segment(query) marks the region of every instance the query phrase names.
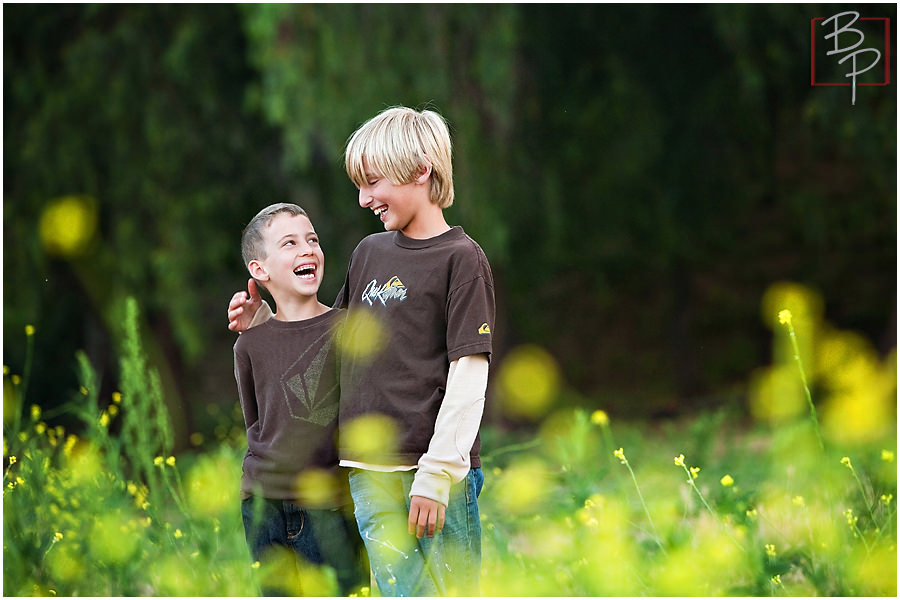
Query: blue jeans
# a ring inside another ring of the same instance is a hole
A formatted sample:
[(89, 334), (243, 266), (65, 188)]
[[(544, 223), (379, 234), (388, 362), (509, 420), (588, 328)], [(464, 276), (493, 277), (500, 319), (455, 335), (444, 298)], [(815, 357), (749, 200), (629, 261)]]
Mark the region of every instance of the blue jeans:
[(351, 469), (349, 479), (357, 523), (380, 594), (384, 596), (475, 596), (479, 594), (481, 562), (481, 529), (477, 500), (483, 486), (484, 476), (479, 467), (469, 471), (466, 479), (452, 486), (443, 530), (431, 538), (419, 538), (407, 532), (410, 501), (409, 493), (415, 471), (385, 472)]
[[(264, 580), (261, 591), (263, 596), (303, 595), (303, 582), (300, 575), (302, 564), (325, 565), (334, 568), (341, 596), (347, 595), (368, 580), (361, 559), (362, 545), (353, 522), (342, 509), (307, 509), (289, 501), (271, 499), (253, 496), (242, 501), (241, 510), (247, 543), (253, 560), (276, 571), (278, 580)], [(293, 552), (294, 561), (285, 561), (283, 555), (279, 559), (277, 548), (284, 548)]]

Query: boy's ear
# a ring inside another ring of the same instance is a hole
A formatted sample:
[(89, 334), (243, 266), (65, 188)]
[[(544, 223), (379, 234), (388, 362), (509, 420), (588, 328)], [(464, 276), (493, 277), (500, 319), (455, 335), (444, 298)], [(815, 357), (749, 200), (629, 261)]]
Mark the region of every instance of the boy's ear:
[(426, 183), (429, 179), (432, 172), (432, 164), (430, 160), (426, 156), (426, 162), (424, 166), (420, 168), (419, 174), (417, 176), (414, 182), (420, 185)]
[(269, 276), (263, 265), (258, 260), (254, 259), (249, 262), (247, 266), (249, 272), (251, 276), (255, 279), (259, 281), (269, 281)]

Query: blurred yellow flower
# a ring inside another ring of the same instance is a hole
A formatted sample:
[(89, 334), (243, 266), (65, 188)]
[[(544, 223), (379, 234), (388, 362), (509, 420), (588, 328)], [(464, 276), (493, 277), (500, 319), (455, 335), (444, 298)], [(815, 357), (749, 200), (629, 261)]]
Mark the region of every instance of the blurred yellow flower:
[(765, 547), (766, 554), (771, 557), (777, 556), (776, 555), (775, 544), (766, 544)]
[(801, 507), (805, 505), (805, 500), (802, 496), (798, 495), (793, 498), (792, 501), (794, 505), (799, 506)]
[(841, 458), (841, 464), (851, 469), (853, 468), (849, 457), (846, 456)]
[(692, 478), (695, 479), (698, 477), (699, 473), (702, 469), (698, 467), (690, 467), (689, 471)]
[(109, 406), (107, 410), (110, 416), (114, 416), (117, 415), (118, 411), (118, 406), (114, 404), (113, 404)]
[(35, 330), (34, 326), (29, 324), (25, 326), (25, 330), (26, 336), (30, 336), (34, 335), (35, 331)]
[(64, 536), (63, 535), (61, 532), (56, 532), (54, 535), (54, 542), (57, 542), (62, 540)]
[(105, 411), (103, 411), (99, 419), (99, 423), (101, 427), (107, 427), (109, 423), (110, 419), (109, 414)]
[(880, 498), (881, 502), (886, 505), (889, 505), (893, 498), (893, 494), (882, 494)]
[(153, 462), (155, 466), (162, 466), (164, 462), (164, 460), (162, 456), (158, 456), (154, 458)]
[(95, 235), (97, 224), (97, 211), (96, 202), (92, 197), (84, 196), (66, 196), (52, 201), (44, 210), (40, 218), (39, 231), (42, 242), (48, 253), (65, 257), (72, 257), (83, 254), (87, 250)]
[(621, 447), (614, 451), (614, 456), (619, 459), (622, 464), (626, 464), (627, 460), (625, 456), (623, 448), (622, 449)]
[(17, 457), (13, 455), (9, 456), (9, 464), (12, 465), (16, 463), (17, 461)]
[(174, 467), (176, 460), (174, 456), (169, 456), (165, 461), (168, 466)]
[(784, 309), (778, 312), (778, 319), (780, 324), (787, 325), (791, 324), (792, 320), (792, 315), (791, 311), (787, 309)]
[(732, 476), (729, 474), (725, 474), (720, 480), (721, 485), (727, 487), (731, 486), (734, 484), (734, 480)]
[(881, 460), (887, 462), (893, 462), (894, 458), (894, 452), (884, 449), (882, 449), (881, 454)]
[(753, 509), (749, 509), (745, 511), (746, 516), (749, 518), (755, 518), (758, 516), (758, 512), (754, 507)]
[(40, 406), (32, 404), (30, 410), (31, 418), (35, 421), (39, 420), (41, 415), (41, 410)]
[(41, 435), (46, 432), (47, 428), (46, 423), (42, 422), (39, 422), (35, 427), (35, 431), (40, 435)]
[(781, 585), (782, 583), (780, 574), (775, 574), (771, 579), (772, 583), (775, 585)]
[(176, 529), (174, 533), (174, 537), (177, 539), (179, 539), (184, 536), (183, 535), (182, 531), (180, 529)]
[(255, 561), (251, 566), (252, 569), (259, 569), (261, 565), (260, 561)]
[(84, 386), (80, 386), (79, 391), (81, 394), (86, 396), (89, 394), (89, 390)]
[(677, 467), (678, 466), (684, 467), (685, 463), (684, 462), (684, 456), (685, 455), (681, 454), (674, 458), (674, 463)]
[(122, 394), (119, 392), (113, 392), (112, 395), (112, 399), (114, 403), (119, 404), (121, 403), (122, 399)]
[(597, 425), (605, 426), (609, 424), (609, 418), (606, 412), (602, 410), (595, 410), (591, 416), (591, 422)]
[(13, 385), (18, 386), (21, 382), (21, 378), (18, 374), (13, 374), (11, 378)]

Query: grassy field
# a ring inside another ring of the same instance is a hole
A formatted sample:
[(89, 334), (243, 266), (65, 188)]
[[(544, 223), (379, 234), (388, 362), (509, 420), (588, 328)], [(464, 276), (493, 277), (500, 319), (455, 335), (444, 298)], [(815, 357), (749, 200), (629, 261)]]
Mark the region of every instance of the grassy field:
[[(896, 356), (880, 361), (858, 338), (836, 331), (811, 335), (799, 306), (772, 323), (776, 343), (773, 364), (754, 375), (748, 386), (752, 418), (734, 407), (671, 422), (612, 422), (604, 410), (554, 407), (555, 389), (527, 381), (526, 390), (542, 389), (548, 400), (531, 398), (536, 427), (528, 433), (483, 429), (485, 487), (480, 500), (483, 530), (483, 594), (490, 596), (598, 596), (825, 595), (896, 596)], [(51, 417), (24, 395), (28, 374), (4, 372), (3, 595), (116, 596), (147, 595), (202, 596), (255, 596), (262, 569), (250, 562), (240, 521), (238, 482), (245, 443), (238, 413), (222, 416), (221, 438), (202, 452), (172, 453), (173, 444), (157, 377), (145, 361), (136, 327), (136, 305), (128, 303), (120, 388), (111, 398), (98, 398), (96, 376), (85, 358), (80, 356), (81, 388), (67, 407), (84, 425), (77, 435), (47, 424)], [(336, 588), (331, 572), (312, 569), (306, 574), (308, 595), (332, 595)], [(499, 379), (516, 382), (541, 369), (502, 366)], [(28, 329), (24, 341), (30, 344), (35, 331)]]

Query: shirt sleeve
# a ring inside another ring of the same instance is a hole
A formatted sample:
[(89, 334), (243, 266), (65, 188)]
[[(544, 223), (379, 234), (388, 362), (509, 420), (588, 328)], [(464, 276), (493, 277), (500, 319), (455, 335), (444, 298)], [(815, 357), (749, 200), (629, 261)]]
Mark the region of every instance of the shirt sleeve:
[(465, 478), (470, 468), (470, 452), (478, 431), (483, 414), (489, 367), (487, 354), (466, 355), (452, 362), (449, 369), (446, 393), (438, 413), (434, 432), (427, 452), (420, 458), (409, 496), (422, 496), (448, 505), (450, 486)]
[(255, 389), (249, 357), (236, 346), (234, 352), (234, 368), (238, 394), (245, 422), (245, 427), (248, 429), (259, 420), (258, 407), (255, 394)]
[(275, 315), (266, 301), (262, 299), (262, 304), (255, 314), (248, 327), (248, 329), (261, 324), (267, 321)]

